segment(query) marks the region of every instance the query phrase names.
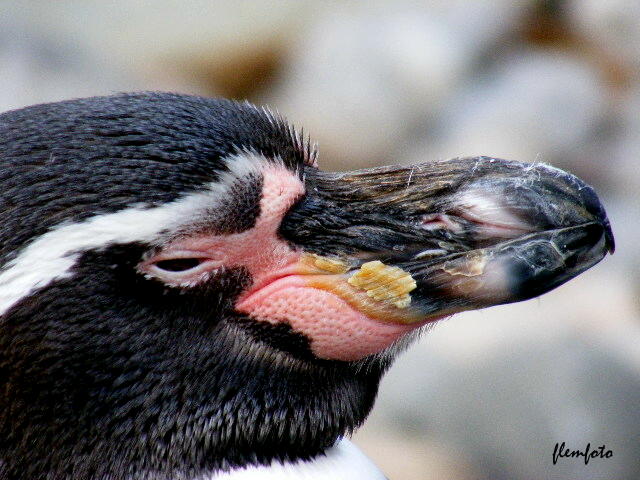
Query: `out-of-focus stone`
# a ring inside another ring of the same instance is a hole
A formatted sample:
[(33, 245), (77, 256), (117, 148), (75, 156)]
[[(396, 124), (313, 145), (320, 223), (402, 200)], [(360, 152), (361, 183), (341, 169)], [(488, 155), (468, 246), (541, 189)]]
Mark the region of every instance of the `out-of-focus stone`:
[[(323, 11), (303, 33), (293, 48), (290, 62), (275, 93), (265, 99), (305, 126), (320, 143), (323, 165), (328, 168), (344, 168), (396, 161), (396, 153), (402, 142), (432, 122), (452, 95), (483, 48), (513, 24), (519, 10), (512, 2), (499, 2), (491, 9), (488, 2), (430, 2), (422, 6), (409, 2), (377, 2), (336, 7)], [(481, 19), (489, 20), (486, 26)]]
[(640, 74), (640, 3), (636, 0), (569, 0), (566, 10), (572, 25), (587, 38), (598, 45), (605, 51), (616, 56), (622, 61), (635, 70), (636, 80)]
[[(640, 86), (636, 86), (636, 88), (626, 94), (622, 100), (617, 111), (619, 115), (616, 135), (605, 144), (602, 152), (603, 164), (609, 168), (604, 169), (616, 187), (616, 194), (622, 194), (630, 198), (638, 198), (640, 191), (640, 170), (638, 157), (640, 153)], [(640, 200), (636, 204), (637, 210), (640, 210)]]
[(480, 154), (526, 161), (550, 161), (566, 167), (575, 146), (587, 140), (597, 126), (607, 107), (607, 94), (597, 74), (589, 65), (557, 52), (527, 51), (505, 57), (495, 71), (486, 74), (483, 78), (471, 77), (467, 86), (443, 113), (440, 142), (429, 137), (417, 147), (409, 162), (418, 161), (426, 155), (437, 158)]
[[(223, 0), (194, 0), (187, 4), (171, 0), (159, 0), (152, 2), (132, 2), (125, 0), (102, 1), (98, 0), (73, 0), (65, 2), (31, 2), (6, 0), (6, 8), (11, 7), (14, 15), (20, 15), (27, 19), (31, 26), (45, 35), (56, 35), (99, 55), (112, 67), (132, 72), (152, 87), (194, 85), (188, 91), (205, 89), (210, 93), (241, 97), (251, 94), (268, 83), (294, 34), (304, 23), (308, 2), (293, 0), (274, 2), (263, 0), (248, 2), (230, 2)], [(166, 76), (176, 77), (163, 82)]]
[(320, 143), (323, 166), (327, 168), (349, 168), (354, 165), (371, 165), (389, 157), (402, 139), (409, 120), (426, 105), (448, 94), (467, 61), (442, 26), (434, 24), (427, 15), (403, 13), (381, 17), (373, 13), (348, 10), (342, 12), (328, 12), (310, 26), (293, 50), (292, 59), (276, 92), (265, 100), (279, 107), (288, 117), (305, 126)]
[(0, 23), (0, 111), (22, 107), (31, 104), (77, 97), (105, 94), (117, 91), (132, 83), (130, 78), (123, 72), (88, 54), (80, 48), (59, 39), (36, 32), (27, 24), (5, 18)]
[(144, 71), (129, 68), (121, 62), (116, 62), (101, 49), (95, 50), (63, 32), (45, 28), (41, 29), (29, 14), (33, 5), (26, 2), (26, 8), (7, 2), (3, 7), (6, 14), (0, 18), (0, 111), (16, 108), (38, 103), (98, 95), (106, 95), (124, 91), (143, 90), (168, 90), (199, 94), (212, 91), (201, 83), (178, 70), (168, 74), (166, 69), (150, 66)]

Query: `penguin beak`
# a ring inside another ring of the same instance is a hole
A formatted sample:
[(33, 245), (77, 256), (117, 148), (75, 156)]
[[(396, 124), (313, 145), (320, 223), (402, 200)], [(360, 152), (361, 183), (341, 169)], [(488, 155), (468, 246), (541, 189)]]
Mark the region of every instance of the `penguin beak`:
[(280, 234), (293, 244), (319, 259), (343, 266), (339, 272), (314, 286), (337, 292), (359, 310), (368, 313), (378, 310), (377, 318), (396, 323), (410, 324), (432, 320), (461, 311), (525, 300), (542, 294), (568, 281), (597, 263), (614, 250), (614, 237), (604, 209), (593, 189), (573, 175), (543, 164), (528, 164), (483, 157), (477, 157), (407, 166), (392, 166), (342, 173), (325, 173), (310, 167), (306, 172), (307, 195), (288, 212), (280, 227)]

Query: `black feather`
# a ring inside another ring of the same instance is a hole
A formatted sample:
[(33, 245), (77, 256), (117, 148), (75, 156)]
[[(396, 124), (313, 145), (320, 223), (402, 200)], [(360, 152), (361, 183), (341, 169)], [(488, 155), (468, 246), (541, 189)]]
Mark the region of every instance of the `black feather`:
[[(133, 473), (159, 479), (194, 477), (215, 470), (256, 463), (316, 456), (362, 422), (372, 406), (384, 364), (374, 362), (365, 370), (349, 363), (319, 360), (309, 353), (308, 340), (287, 328), (253, 328), (230, 307), (240, 291), (252, 282), (244, 268), (224, 269), (194, 290), (169, 289), (160, 282), (143, 278), (134, 267), (152, 246), (135, 242), (82, 253), (69, 277), (56, 280), (25, 297), (0, 318), (0, 480), (63, 479), (129, 479)], [(224, 156), (249, 150), (280, 161), (297, 174), (314, 159), (313, 148), (279, 118), (247, 104), (168, 94), (142, 93), (40, 105), (0, 115), (0, 254), (5, 264), (31, 240), (63, 222), (74, 222), (143, 202), (150, 206), (165, 204), (218, 178), (224, 166)], [(256, 216), (260, 178), (255, 183), (238, 185), (235, 197), (247, 203), (222, 204), (224, 222), (216, 226), (227, 233), (248, 228)], [(242, 222), (228, 220), (245, 212)]]

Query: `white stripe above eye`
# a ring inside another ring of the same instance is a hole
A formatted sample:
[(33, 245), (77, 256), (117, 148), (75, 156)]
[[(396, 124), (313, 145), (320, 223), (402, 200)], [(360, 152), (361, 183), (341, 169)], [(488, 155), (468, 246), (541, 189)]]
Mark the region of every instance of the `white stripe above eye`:
[(76, 223), (61, 223), (29, 243), (9, 262), (0, 271), (0, 316), (30, 293), (49, 284), (53, 281), (71, 276), (71, 269), (83, 252), (105, 248), (111, 245), (142, 242), (155, 244), (162, 241), (163, 232), (175, 232), (182, 226), (195, 221), (202, 212), (214, 208), (236, 181), (259, 173), (267, 161), (264, 157), (250, 152), (225, 158), (228, 171), (221, 174), (218, 181), (211, 183), (199, 192), (190, 194), (158, 207), (147, 207), (143, 202), (110, 214), (97, 215)]

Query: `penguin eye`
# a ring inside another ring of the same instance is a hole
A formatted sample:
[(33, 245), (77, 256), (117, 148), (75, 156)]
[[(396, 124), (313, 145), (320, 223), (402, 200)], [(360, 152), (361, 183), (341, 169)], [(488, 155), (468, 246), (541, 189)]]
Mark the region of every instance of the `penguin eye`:
[(138, 265), (138, 271), (149, 278), (154, 278), (160, 280), (170, 286), (192, 286), (208, 278), (211, 273), (214, 273), (222, 266), (220, 261), (214, 259), (201, 252), (179, 251), (165, 251), (150, 258)]
[(174, 259), (161, 260), (155, 263), (155, 266), (160, 269), (170, 272), (183, 272), (189, 270), (198, 266), (205, 260), (201, 258), (176, 258)]

